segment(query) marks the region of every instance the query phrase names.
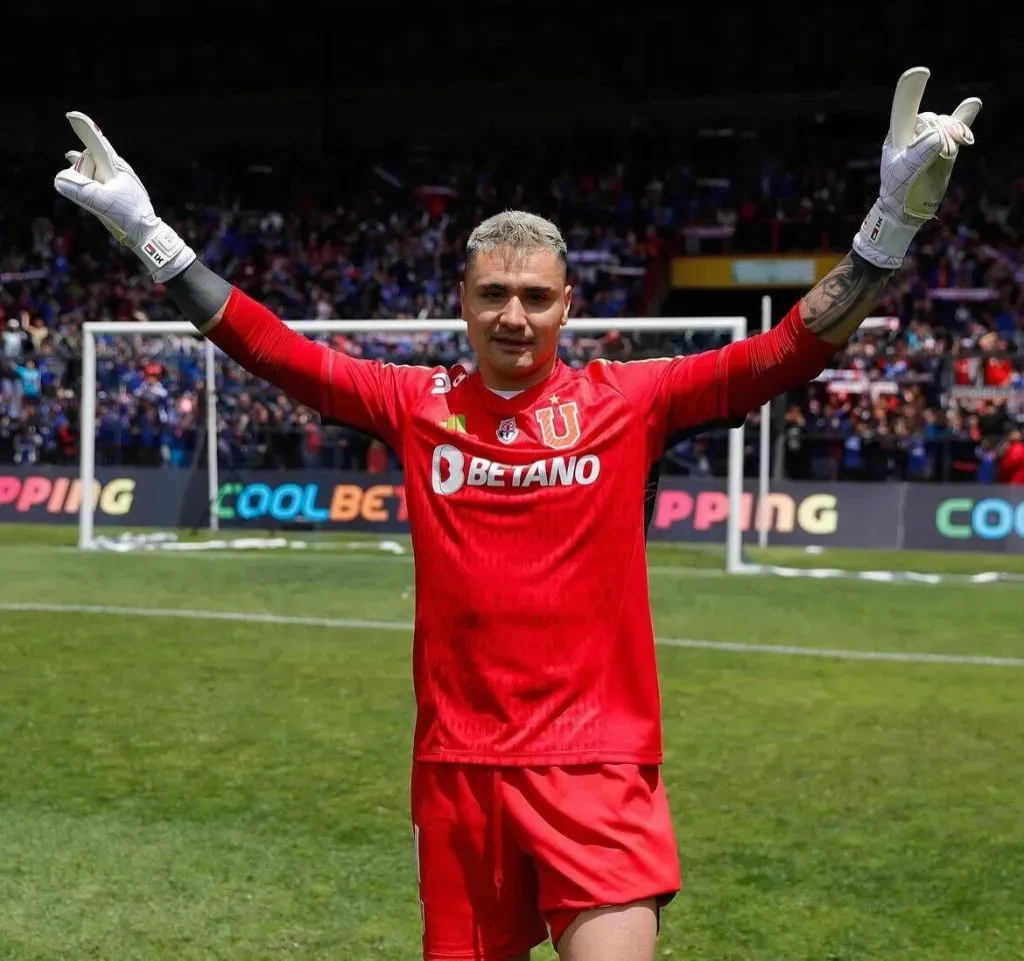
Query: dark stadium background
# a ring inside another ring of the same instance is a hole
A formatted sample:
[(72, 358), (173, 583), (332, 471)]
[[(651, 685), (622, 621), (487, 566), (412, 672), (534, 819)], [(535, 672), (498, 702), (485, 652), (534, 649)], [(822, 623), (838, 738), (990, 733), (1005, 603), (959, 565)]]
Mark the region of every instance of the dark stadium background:
[(647, 119), (681, 131), (703, 122), (773, 122), (823, 111), (857, 114), (876, 127), (886, 117), (893, 81), (906, 66), (924, 62), (934, 70), (927, 95), (938, 103), (968, 93), (985, 99), (985, 128), (996, 129), (996, 118), (1024, 99), (1024, 87), (1012, 79), (1024, 53), (1024, 38), (1008, 30), (975, 38), (973, 26), (991, 4), (813, 5), (804, 3), (667, 5), (463, 4), (418, 6), (406, 3), (342, 4), (213, 3), (174, 5), (170, 13), (143, 15), (106, 0), (80, 12), (44, 3), (9, 14), (0, 51), (6, 135), (0, 151), (40, 155), (67, 147), (60, 111), (73, 98), (142, 142), (155, 139), (164, 149), (187, 150), (222, 144), (287, 144), (311, 157), (349, 146), (420, 137), (461, 141), (472, 135), (531, 138), (543, 133), (567, 138), (589, 129), (627, 135), (630, 125)]

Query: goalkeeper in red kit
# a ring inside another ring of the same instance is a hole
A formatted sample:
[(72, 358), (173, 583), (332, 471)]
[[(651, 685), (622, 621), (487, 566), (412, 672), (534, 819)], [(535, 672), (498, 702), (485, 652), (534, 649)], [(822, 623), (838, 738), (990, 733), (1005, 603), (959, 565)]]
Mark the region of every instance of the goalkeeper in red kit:
[(54, 181), (59, 192), (99, 218), (138, 257), (196, 327), (240, 364), (313, 409), (384, 440), (402, 459), (416, 566), (416, 606), (413, 656), (416, 705), (411, 811), (423, 917), (423, 958), (514, 961), (550, 937), (565, 961), (653, 961), (661, 909), (681, 888), (679, 858), (663, 782), (659, 691), (647, 579), (645, 504), (653, 471), (674, 435), (741, 422), (765, 401), (813, 379), (872, 309), (878, 294), (942, 199), (959, 147), (974, 142), (970, 127), (981, 102), (971, 98), (949, 115), (918, 113), (928, 71), (917, 67), (900, 77), (882, 157), (880, 194), (843, 261), (795, 305), (773, 331), (694, 356), (568, 367), (557, 359), (557, 342), (571, 311), (566, 245), (556, 225), (529, 213), (509, 210), (481, 223), (469, 237), (461, 296), (463, 318), (478, 361), (477, 371), (399, 366), (355, 359), (292, 332), (267, 309), (205, 267), (175, 231), (157, 217), (143, 184), (90, 119), (77, 112), (67, 115), (84, 146)]

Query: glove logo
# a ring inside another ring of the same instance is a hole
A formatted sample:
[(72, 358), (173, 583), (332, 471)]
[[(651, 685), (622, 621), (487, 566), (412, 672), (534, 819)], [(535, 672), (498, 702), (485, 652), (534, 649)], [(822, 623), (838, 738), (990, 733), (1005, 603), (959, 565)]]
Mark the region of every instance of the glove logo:
[(158, 267), (163, 266), (166, 260), (165, 256), (156, 246), (151, 240), (144, 245), (143, 250), (154, 265)]
[(877, 217), (870, 233), (870, 239), (872, 242), (876, 241), (881, 231), (883, 223), (883, 217)]

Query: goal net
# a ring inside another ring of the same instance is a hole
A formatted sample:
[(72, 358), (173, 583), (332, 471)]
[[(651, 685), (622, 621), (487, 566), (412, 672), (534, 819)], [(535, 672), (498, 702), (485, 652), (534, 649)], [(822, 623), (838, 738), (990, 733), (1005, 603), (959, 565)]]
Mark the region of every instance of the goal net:
[[(275, 402), (278, 391), (250, 377), (186, 322), (89, 322), (83, 326), (79, 520), (78, 543), (82, 550), (199, 549), (328, 546), (336, 533), (393, 533), (402, 530), (401, 508), (392, 509), (396, 485), (388, 481), (400, 469), (378, 445), (308, 414), (292, 420), (284, 431), (275, 429)], [(678, 447), (667, 452), (650, 523), (651, 541), (680, 544), (702, 551), (732, 574), (749, 570), (742, 553), (744, 535), (757, 537), (750, 522), (751, 493), (744, 491), (744, 427), (709, 434), (698, 449)], [(595, 354), (626, 360), (695, 352), (747, 337), (745, 317), (661, 317), (570, 320), (563, 335), (563, 355), (572, 363)], [(384, 357), (390, 361), (450, 366), (468, 352), (463, 320), (307, 320), (286, 322), (293, 330), (369, 357)], [(128, 404), (146, 403), (144, 415), (136, 409), (132, 453), (129, 459), (105, 425), (118, 405), (111, 392), (126, 392), (121, 370), (134, 368)], [(108, 510), (112, 479), (134, 483), (133, 510)], [(180, 539), (177, 530), (203, 531), (203, 537)]]

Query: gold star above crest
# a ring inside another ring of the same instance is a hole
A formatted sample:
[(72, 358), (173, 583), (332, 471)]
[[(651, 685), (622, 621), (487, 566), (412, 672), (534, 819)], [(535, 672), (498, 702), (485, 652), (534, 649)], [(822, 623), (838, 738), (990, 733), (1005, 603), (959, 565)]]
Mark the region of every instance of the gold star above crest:
[(550, 404), (555, 404), (559, 403), (559, 399), (556, 394), (552, 394), (549, 399)]

